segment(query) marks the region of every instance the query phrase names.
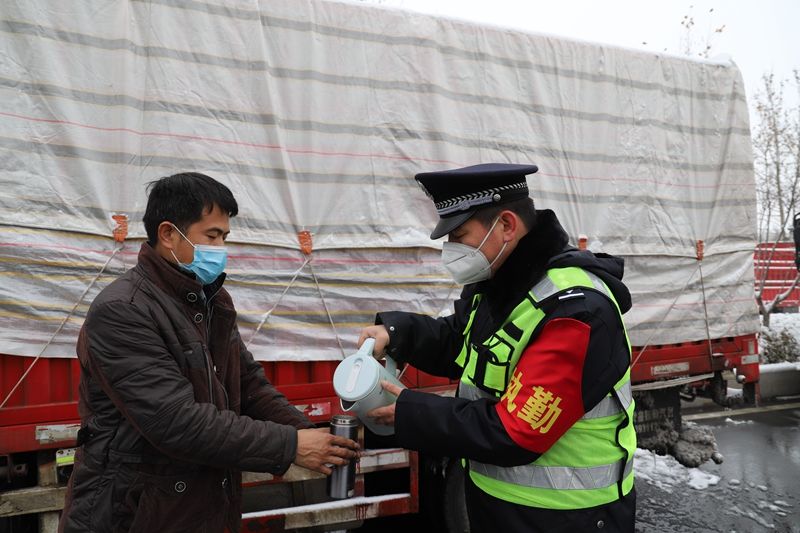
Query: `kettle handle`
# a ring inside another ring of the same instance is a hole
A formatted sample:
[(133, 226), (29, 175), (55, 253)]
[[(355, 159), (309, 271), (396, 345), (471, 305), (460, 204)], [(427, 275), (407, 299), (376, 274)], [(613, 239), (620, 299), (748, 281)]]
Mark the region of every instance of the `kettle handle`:
[(360, 355), (368, 356), (372, 356), (374, 348), (375, 342), (374, 338), (368, 337), (364, 342), (359, 349), (357, 353)]
[(397, 375), (397, 365), (396, 361), (387, 355), (385, 357), (385, 367), (387, 371), (391, 376), (396, 377)]
[[(375, 339), (370, 337), (366, 339), (359, 349), (357, 354), (368, 356), (373, 356), (373, 352), (375, 343)], [(385, 357), (385, 368), (392, 376), (396, 376), (397, 366), (396, 361), (387, 355)]]

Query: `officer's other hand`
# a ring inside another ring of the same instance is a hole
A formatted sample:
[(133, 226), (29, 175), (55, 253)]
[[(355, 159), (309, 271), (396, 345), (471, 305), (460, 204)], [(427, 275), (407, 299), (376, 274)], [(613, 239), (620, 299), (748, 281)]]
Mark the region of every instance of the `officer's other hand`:
[(327, 428), (297, 430), (297, 450), (294, 464), (328, 475), (332, 473), (330, 465), (345, 465), (358, 456), (356, 451), (359, 447), (358, 442), (340, 436), (332, 435)]
[[(374, 409), (368, 412), (367, 415), (375, 420), (375, 422), (384, 425), (393, 426), (395, 422), (395, 410), (396, 402), (389, 405)], [(404, 388), (385, 380), (381, 382), (382, 388), (398, 398)]]
[(360, 347), (367, 338), (375, 338), (375, 345), (373, 349), (373, 355), (378, 359), (382, 358), (388, 345), (390, 340), (388, 332), (385, 326), (381, 325), (376, 325), (363, 328), (357, 344)]

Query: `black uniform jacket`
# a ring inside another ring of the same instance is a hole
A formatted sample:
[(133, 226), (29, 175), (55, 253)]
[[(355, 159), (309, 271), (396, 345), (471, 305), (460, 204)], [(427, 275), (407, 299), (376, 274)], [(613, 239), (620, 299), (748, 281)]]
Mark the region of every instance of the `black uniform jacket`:
[[(466, 458), (504, 467), (530, 463), (546, 452), (555, 441), (609, 392), (626, 371), (630, 363), (625, 335), (619, 312), (608, 298), (594, 290), (583, 290), (583, 297), (566, 299), (549, 308), (535, 336), (523, 353), (515, 369), (526, 391), (535, 383), (555, 392), (561, 399), (562, 412), (548, 432), (531, 431), (530, 421), (509, 414), (508, 400), (483, 399), (472, 401), (404, 390), (398, 399), (396, 409), (396, 432), (398, 445), (436, 456)], [(573, 266), (580, 267), (600, 277), (612, 291), (623, 314), (631, 307), (630, 293), (622, 282), (623, 260), (612, 256), (579, 251), (568, 246), (566, 233), (551, 210), (539, 210), (534, 227), (520, 242), (509, 258), (490, 280), (465, 286), (452, 315), (437, 319), (413, 313), (389, 312), (377, 314), (376, 323), (384, 324), (390, 332), (389, 354), (401, 364), (408, 363), (433, 375), (460, 378), (462, 369), (454, 363), (463, 343), (463, 333), (474, 294), (483, 293), (472, 328), (472, 342), (477, 345), (493, 334), (535, 284), (544, 276), (547, 269)], [(553, 511), (509, 504), (493, 498), (473, 486), (467, 477), (468, 507), (473, 530), (502, 531), (573, 531), (600, 526), (612, 531), (633, 530), (634, 493), (623, 500), (600, 508), (575, 511)]]

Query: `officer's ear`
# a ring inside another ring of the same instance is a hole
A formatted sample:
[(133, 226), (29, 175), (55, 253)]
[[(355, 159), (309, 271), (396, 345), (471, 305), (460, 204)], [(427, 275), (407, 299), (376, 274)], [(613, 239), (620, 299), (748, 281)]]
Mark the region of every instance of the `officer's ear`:
[(503, 234), (503, 242), (510, 242), (516, 239), (518, 231), (521, 227), (521, 221), (516, 213), (510, 210), (503, 210), (500, 214), (498, 223), (501, 227)]

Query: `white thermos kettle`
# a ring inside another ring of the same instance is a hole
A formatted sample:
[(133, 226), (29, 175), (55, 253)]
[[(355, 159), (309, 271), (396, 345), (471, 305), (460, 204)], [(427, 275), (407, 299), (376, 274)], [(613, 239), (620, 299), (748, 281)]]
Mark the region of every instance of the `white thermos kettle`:
[(385, 368), (372, 355), (375, 339), (368, 337), (357, 352), (345, 358), (337, 367), (334, 373), (333, 382), (334, 389), (340, 400), (341, 406), (344, 411), (354, 414), (373, 432), (380, 435), (390, 435), (394, 433), (394, 427), (377, 423), (366, 414), (373, 409), (391, 404), (396, 401), (396, 397), (383, 389), (380, 384), (383, 379), (402, 387), (396, 376), (396, 362), (387, 356)]

